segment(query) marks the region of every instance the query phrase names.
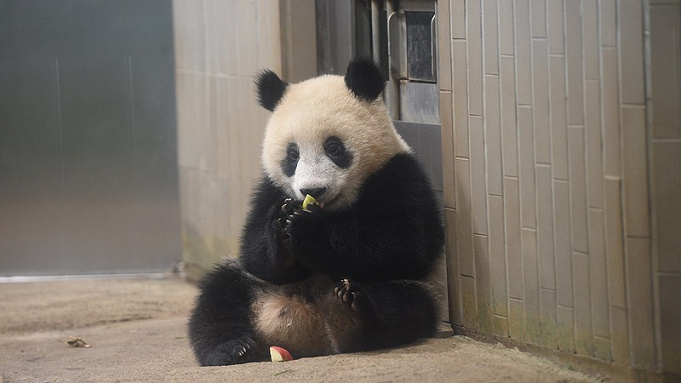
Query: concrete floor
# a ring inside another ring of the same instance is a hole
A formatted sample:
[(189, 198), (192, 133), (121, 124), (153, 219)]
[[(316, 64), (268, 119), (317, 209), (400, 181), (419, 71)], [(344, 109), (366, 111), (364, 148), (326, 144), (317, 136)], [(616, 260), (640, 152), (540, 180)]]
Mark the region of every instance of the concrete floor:
[[(263, 382), (293, 381), (298, 382), (382, 382), (598, 382), (604, 379), (586, 375), (520, 351), (445, 333), (441, 337), (396, 349), (313, 358), (305, 358), (283, 363), (264, 362), (222, 367), (199, 367), (193, 358), (186, 335), (186, 321), (198, 289), (179, 279), (98, 279), (24, 283), (0, 283), (0, 382), (146, 382), (176, 381), (209, 382), (218, 381)], [(92, 347), (74, 348), (64, 343), (72, 336), (80, 337)]]

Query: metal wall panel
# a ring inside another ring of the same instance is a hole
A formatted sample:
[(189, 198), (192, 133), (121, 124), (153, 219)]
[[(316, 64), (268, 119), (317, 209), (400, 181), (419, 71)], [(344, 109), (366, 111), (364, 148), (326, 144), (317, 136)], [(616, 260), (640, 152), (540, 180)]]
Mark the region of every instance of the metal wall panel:
[(171, 3), (165, 0), (28, 2), (16, 0), (0, 2), (0, 276), (164, 271), (181, 257), (176, 144), (174, 72)]

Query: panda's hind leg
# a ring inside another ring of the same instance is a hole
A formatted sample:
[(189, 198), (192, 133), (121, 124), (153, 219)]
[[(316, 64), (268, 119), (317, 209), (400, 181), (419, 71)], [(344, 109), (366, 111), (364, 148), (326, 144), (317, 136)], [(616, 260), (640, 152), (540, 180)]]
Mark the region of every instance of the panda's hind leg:
[(203, 279), (200, 286), (201, 290), (189, 320), (189, 337), (195, 355), (199, 363), (204, 366), (225, 365), (241, 363), (264, 359), (266, 354), (258, 346), (250, 320), (250, 304), (254, 296), (262, 287), (263, 282), (244, 271), (237, 262), (228, 262), (221, 265)]
[(438, 312), (435, 294), (428, 285), (417, 281), (395, 281), (371, 283), (357, 282), (350, 279), (342, 279), (324, 301), (327, 308), (323, 311), (328, 313), (326, 320), (332, 336), (340, 352), (348, 352), (392, 347), (412, 342), (420, 338), (425, 338), (433, 336), (437, 326)]

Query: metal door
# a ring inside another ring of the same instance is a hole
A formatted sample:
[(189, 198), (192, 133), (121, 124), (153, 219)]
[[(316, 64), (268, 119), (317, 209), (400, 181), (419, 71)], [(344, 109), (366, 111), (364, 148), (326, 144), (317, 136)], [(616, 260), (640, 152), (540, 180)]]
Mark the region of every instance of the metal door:
[(171, 0), (135, 1), (84, 0), (42, 1), (5, 0), (0, 2), (0, 277), (48, 275), (148, 272), (167, 271), (181, 256), (176, 139), (172, 17)]
[(437, 71), (436, 2), (432, 0), (387, 1), (383, 0), (316, 0), (318, 69), (320, 73), (333, 73), (342, 74), (349, 60), (354, 56), (371, 57), (381, 65), (388, 80), (385, 94), (387, 104), (397, 130), (410, 145), (430, 176), (435, 191), (442, 196), (441, 128), (439, 114), (439, 89)]

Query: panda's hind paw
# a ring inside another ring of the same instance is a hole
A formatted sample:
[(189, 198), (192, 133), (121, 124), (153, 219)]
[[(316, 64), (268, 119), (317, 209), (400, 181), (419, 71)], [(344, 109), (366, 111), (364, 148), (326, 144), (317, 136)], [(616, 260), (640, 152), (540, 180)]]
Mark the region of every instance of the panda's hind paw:
[(350, 306), (353, 311), (360, 311), (365, 302), (366, 298), (360, 291), (357, 283), (345, 278), (335, 287), (333, 291), (341, 301)]

